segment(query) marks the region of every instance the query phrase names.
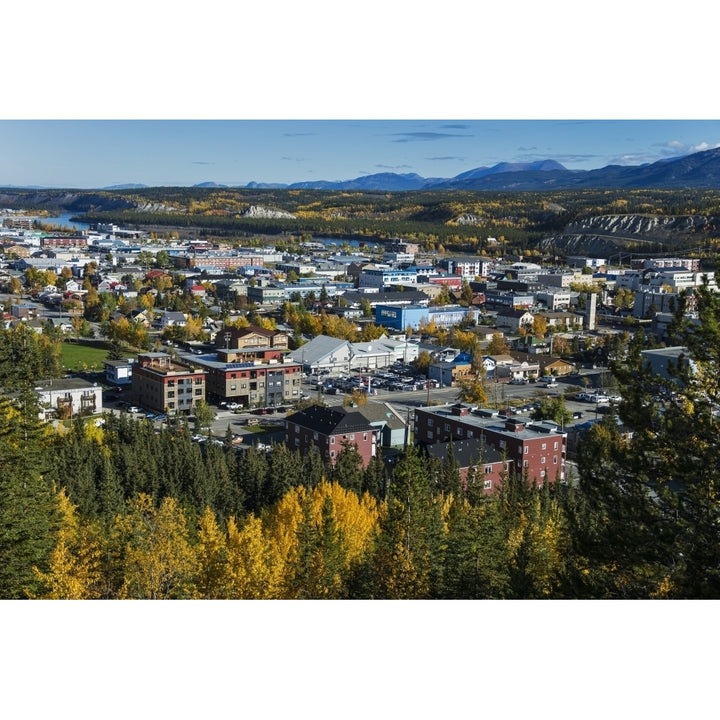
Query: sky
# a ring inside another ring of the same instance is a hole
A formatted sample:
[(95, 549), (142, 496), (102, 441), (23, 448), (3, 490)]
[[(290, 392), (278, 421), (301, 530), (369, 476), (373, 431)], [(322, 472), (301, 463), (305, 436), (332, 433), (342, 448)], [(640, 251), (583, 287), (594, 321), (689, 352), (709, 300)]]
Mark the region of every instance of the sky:
[(0, 120), (0, 185), (85, 188), (98, 188), (130, 183), (158, 186), (213, 182), (226, 185), (245, 185), (250, 182), (286, 184), (314, 180), (340, 181), (381, 172), (415, 173), (424, 177), (450, 178), (474, 168), (505, 162), (525, 162), (552, 159), (571, 169), (593, 169), (611, 164), (636, 165), (720, 146), (720, 121), (710, 120), (402, 120), (170, 120), (81, 120), (31, 120)]

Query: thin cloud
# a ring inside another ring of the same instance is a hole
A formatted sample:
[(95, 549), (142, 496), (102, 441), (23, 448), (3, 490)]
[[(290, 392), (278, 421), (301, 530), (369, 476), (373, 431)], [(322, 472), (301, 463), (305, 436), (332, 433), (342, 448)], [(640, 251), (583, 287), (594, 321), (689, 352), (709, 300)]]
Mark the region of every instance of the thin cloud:
[(440, 126), (445, 129), (454, 129), (463, 130), (470, 129), (471, 125), (461, 124), (448, 124), (446, 125)]
[(420, 142), (425, 142), (458, 137), (471, 137), (473, 135), (453, 133), (442, 133), (427, 131), (419, 131), (415, 132), (397, 133), (392, 134), (398, 138), (391, 141), (397, 143)]
[(407, 169), (412, 169), (411, 165), (404, 164), (398, 165), (391, 165), (377, 164), (373, 167), (380, 169), (394, 170)]
[(711, 144), (704, 141), (694, 145), (675, 140), (672, 140), (665, 143), (659, 143), (652, 146), (658, 148), (663, 158), (690, 154), (720, 147), (720, 143)]
[(450, 161), (465, 162), (467, 158), (456, 156), (436, 156), (432, 157), (427, 157), (423, 159), (430, 161)]
[(192, 164), (197, 165), (213, 165), (216, 163), (212, 161), (192, 161)]
[(287, 132), (282, 134), (284, 135), (282, 136), (289, 137), (298, 137), (313, 136), (317, 134), (313, 132)]

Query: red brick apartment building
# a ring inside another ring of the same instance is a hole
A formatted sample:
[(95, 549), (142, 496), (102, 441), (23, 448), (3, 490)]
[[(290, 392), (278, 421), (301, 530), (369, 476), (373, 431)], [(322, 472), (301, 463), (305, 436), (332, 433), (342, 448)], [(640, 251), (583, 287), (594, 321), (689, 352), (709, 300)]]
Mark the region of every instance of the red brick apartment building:
[(174, 361), (172, 357), (165, 353), (147, 353), (138, 355), (137, 362), (133, 365), (132, 378), (132, 402), (140, 407), (161, 413), (180, 414), (190, 414), (199, 400), (205, 400), (206, 378), (205, 371)]
[(324, 461), (334, 464), (345, 443), (355, 446), (363, 461), (363, 466), (367, 467), (377, 451), (377, 429), (371, 426), (367, 419), (358, 412), (339, 407), (333, 408), (315, 405), (286, 417), (285, 425), (286, 431), (286, 444), (290, 450), (298, 450), (303, 454), (309, 452), (312, 446), (318, 448)]
[(416, 408), (414, 418), (414, 429), (415, 441), (421, 445), (433, 445), (437, 443), (458, 442), (480, 438), (486, 448), (499, 452), (512, 466), (509, 471), (519, 479), (526, 471), (530, 480), (542, 484), (546, 478), (550, 481), (565, 480), (566, 470), (567, 433), (561, 431), (554, 423), (533, 421), (522, 418), (506, 418), (488, 410), (474, 410), (463, 404)]

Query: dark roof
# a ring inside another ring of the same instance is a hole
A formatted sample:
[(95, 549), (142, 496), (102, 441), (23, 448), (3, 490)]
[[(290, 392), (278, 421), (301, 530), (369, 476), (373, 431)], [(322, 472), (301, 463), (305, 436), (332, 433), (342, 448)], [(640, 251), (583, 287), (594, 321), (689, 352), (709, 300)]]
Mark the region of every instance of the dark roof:
[(372, 305), (396, 302), (401, 302), (410, 304), (430, 300), (429, 296), (425, 292), (414, 290), (407, 290), (405, 291), (392, 291), (372, 293), (367, 293), (351, 292), (345, 293), (344, 297), (350, 305), (359, 304), (362, 299), (368, 300)]
[[(456, 440), (452, 441), (454, 456), (460, 468), (465, 468), (475, 465), (498, 463), (503, 461), (502, 453), (483, 443), (482, 438), (470, 438), (472, 439)], [(434, 443), (425, 447), (428, 454), (433, 457), (443, 460), (447, 457), (450, 441)]]
[(324, 435), (334, 435), (358, 432), (373, 431), (372, 427), (365, 417), (355, 410), (347, 410), (343, 408), (333, 408), (316, 405), (288, 416), (287, 421), (301, 426)]

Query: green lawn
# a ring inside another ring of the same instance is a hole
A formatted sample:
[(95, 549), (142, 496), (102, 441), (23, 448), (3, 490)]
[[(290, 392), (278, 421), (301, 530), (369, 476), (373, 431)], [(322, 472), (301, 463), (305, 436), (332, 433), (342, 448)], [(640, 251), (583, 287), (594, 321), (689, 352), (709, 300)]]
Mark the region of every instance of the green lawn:
[(89, 346), (75, 343), (63, 342), (61, 349), (61, 363), (65, 372), (75, 372), (83, 370), (92, 370), (101, 371), (104, 367), (104, 362), (107, 357), (108, 352), (107, 347), (95, 346)]

